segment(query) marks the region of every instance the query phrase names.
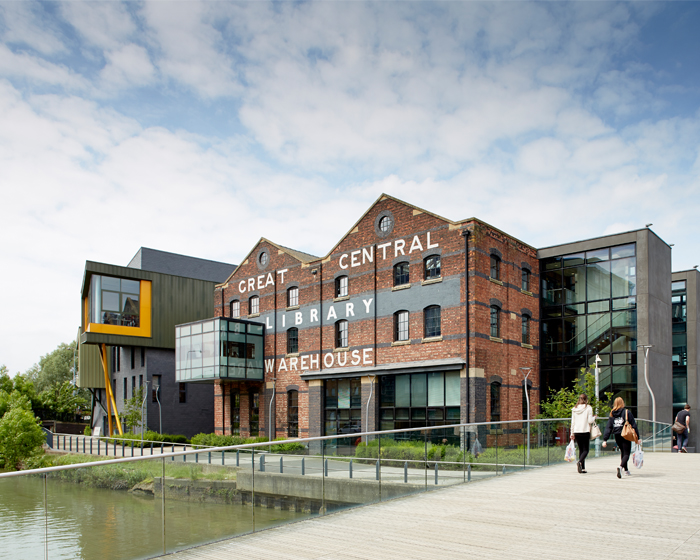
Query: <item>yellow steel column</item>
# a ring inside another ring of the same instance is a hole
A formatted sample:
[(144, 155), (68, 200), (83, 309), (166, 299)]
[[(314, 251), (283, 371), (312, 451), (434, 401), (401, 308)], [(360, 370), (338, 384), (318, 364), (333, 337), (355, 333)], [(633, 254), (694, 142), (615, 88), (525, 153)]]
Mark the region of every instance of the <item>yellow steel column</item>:
[(112, 434), (112, 414), (111, 410), (113, 409), (118, 431), (121, 436), (123, 432), (118, 413), (115, 399), (110, 378), (108, 372), (107, 361), (106, 344), (101, 345), (102, 352), (101, 352), (103, 368), (104, 370), (108, 405), (109, 425), (110, 437)]

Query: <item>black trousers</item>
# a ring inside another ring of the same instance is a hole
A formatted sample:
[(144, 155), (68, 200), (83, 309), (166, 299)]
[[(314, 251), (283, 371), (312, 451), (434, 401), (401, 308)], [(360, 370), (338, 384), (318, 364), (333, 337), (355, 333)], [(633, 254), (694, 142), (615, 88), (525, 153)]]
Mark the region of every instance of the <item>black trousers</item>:
[(579, 462), (581, 465), (582, 469), (585, 469), (585, 460), (589, 452), (590, 444), (590, 432), (586, 432), (582, 433), (574, 433), (574, 437), (579, 450)]
[(621, 454), (621, 461), (620, 465), (624, 470), (628, 470), (628, 463), (629, 457), (631, 453), (631, 441), (624, 439), (620, 434), (615, 434), (615, 439), (616, 443), (620, 450)]

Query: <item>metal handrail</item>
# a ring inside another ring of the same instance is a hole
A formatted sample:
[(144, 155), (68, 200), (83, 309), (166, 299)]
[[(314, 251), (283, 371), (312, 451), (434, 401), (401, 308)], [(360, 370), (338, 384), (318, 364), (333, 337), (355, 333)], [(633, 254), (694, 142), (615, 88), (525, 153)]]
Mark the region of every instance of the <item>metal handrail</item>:
[[(90, 467), (148, 460), (174, 458), (202, 453), (201, 449), (165, 453), (154, 456), (139, 456), (105, 460), (42, 468), (0, 473), (0, 479), (18, 476), (48, 473)], [(398, 433), (417, 432), (448, 429), (498, 425), (525, 424), (526, 420), (512, 420), (514, 421), (485, 422), (445, 425), (381, 431), (362, 432), (346, 435), (317, 436), (310, 438), (302, 438), (279, 440), (278, 444), (295, 443), (302, 443), (354, 437), (381, 436)], [(250, 449), (254, 450), (259, 447), (270, 447), (270, 442), (255, 443), (230, 446), (212, 447), (205, 448), (207, 452), (218, 452), (246, 450)], [(530, 419), (530, 423), (569, 422), (571, 418)], [(637, 422), (643, 421), (653, 423), (649, 420), (637, 419)], [(659, 424), (672, 425), (661, 422), (655, 422)], [(486, 463), (477, 463), (481, 465)]]

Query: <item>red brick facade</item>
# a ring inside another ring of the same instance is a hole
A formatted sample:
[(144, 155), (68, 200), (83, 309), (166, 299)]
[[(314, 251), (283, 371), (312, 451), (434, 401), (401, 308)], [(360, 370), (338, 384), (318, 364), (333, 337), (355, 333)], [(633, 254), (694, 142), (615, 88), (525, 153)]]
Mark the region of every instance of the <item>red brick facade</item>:
[[(538, 266), (535, 249), (475, 219), (454, 223), (385, 195), (381, 197), (325, 258), (317, 258), (261, 240), (223, 286), (216, 287), (217, 316), (231, 316), (231, 302), (240, 301), (240, 318), (265, 323), (265, 382), (225, 381), (216, 382), (216, 432), (230, 434), (232, 423), (231, 392), (240, 392), (240, 434), (249, 435), (249, 394), (259, 392), (260, 435), (268, 435), (269, 417), (267, 413), (274, 389), (274, 437), (286, 437), (288, 392), (298, 390), (299, 437), (323, 435), (323, 380), (352, 375), (362, 378), (362, 431), (378, 429), (376, 376), (391, 375), (394, 367), (405, 365), (405, 371), (422, 372), (422, 364), (461, 370), (461, 421), (483, 421), (491, 419), (488, 385), (495, 381), (501, 385), (501, 421), (522, 419), (523, 367), (531, 368), (531, 416), (536, 415), (539, 392), (539, 321)], [(425, 338), (425, 307), (440, 306), (440, 336)], [(394, 312), (405, 309), (409, 312), (409, 340), (395, 342)], [(394, 264), (409, 262), (410, 283), (394, 287)], [(348, 321), (348, 346), (336, 349), (336, 321)], [(425, 258), (439, 255), (440, 275), (425, 281)], [(287, 354), (287, 335), (289, 327), (298, 327), (298, 353)], [(500, 336), (490, 337), (491, 307), (499, 308)], [(336, 297), (336, 278), (348, 276), (348, 296)], [(522, 315), (531, 317), (529, 344), (522, 344)], [(499, 279), (490, 279), (491, 254), (500, 259)], [(288, 288), (298, 288), (298, 306), (287, 307)], [(522, 290), (523, 267), (530, 270), (530, 291)], [(249, 313), (250, 297), (259, 297), (259, 313)], [(365, 409), (371, 385), (375, 382), (368, 420)], [(388, 232), (379, 227), (383, 217), (391, 224)]]

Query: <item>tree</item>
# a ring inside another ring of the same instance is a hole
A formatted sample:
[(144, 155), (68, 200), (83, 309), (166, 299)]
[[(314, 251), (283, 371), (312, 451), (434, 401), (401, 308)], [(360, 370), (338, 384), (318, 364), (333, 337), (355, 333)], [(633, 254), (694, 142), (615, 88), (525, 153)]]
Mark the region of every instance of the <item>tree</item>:
[(29, 410), (17, 405), (17, 407), (11, 407), (0, 420), (0, 462), (3, 462), (5, 467), (17, 470), (21, 468), (23, 462), (30, 457), (41, 454), (45, 436), (39, 424), (39, 419)]
[(0, 420), (0, 465), (14, 469), (19, 469), (24, 461), (30, 457), (40, 455), (45, 437), (40, 425), (40, 420), (31, 412), (31, 402), (27, 396), (15, 390), (8, 394), (5, 390), (0, 390), (0, 406), (5, 410), (0, 410), (2, 414)]
[(74, 362), (75, 362), (76, 373), (78, 369), (78, 362), (74, 343), (62, 343), (53, 351), (41, 357), (38, 364), (34, 364), (25, 374), (28, 379), (33, 382), (38, 393), (61, 386), (66, 381), (72, 381), (74, 376), (73, 370)]
[(540, 418), (570, 418), (572, 409), (576, 404), (581, 393), (585, 393), (588, 397), (589, 403), (598, 417), (603, 417), (608, 415), (611, 409), (609, 404), (612, 399), (613, 392), (606, 392), (603, 399), (598, 399), (595, 390), (595, 375), (585, 368), (581, 368), (579, 377), (571, 388), (563, 388), (554, 394), (546, 401), (540, 402), (541, 412)]
[(89, 401), (90, 391), (72, 386), (74, 375), (74, 363), (76, 372), (79, 368), (74, 343), (62, 343), (53, 351), (41, 357), (38, 364), (34, 364), (23, 376), (26, 381), (33, 383), (37, 394), (33, 401), (35, 414), (44, 419), (52, 419), (66, 421), (74, 421), (81, 408), (85, 408)]
[(50, 411), (53, 419), (63, 421), (74, 421), (76, 415), (79, 411), (87, 406), (88, 402), (72, 384), (67, 380), (60, 385), (54, 388), (48, 389), (41, 393), (40, 397), (43, 403), (44, 411)]
[(144, 387), (139, 387), (134, 396), (126, 401), (124, 407), (123, 411), (120, 415), (120, 419), (124, 425), (129, 427), (129, 429), (132, 433), (136, 433), (140, 428), (142, 424), (142, 404), (144, 397)]

